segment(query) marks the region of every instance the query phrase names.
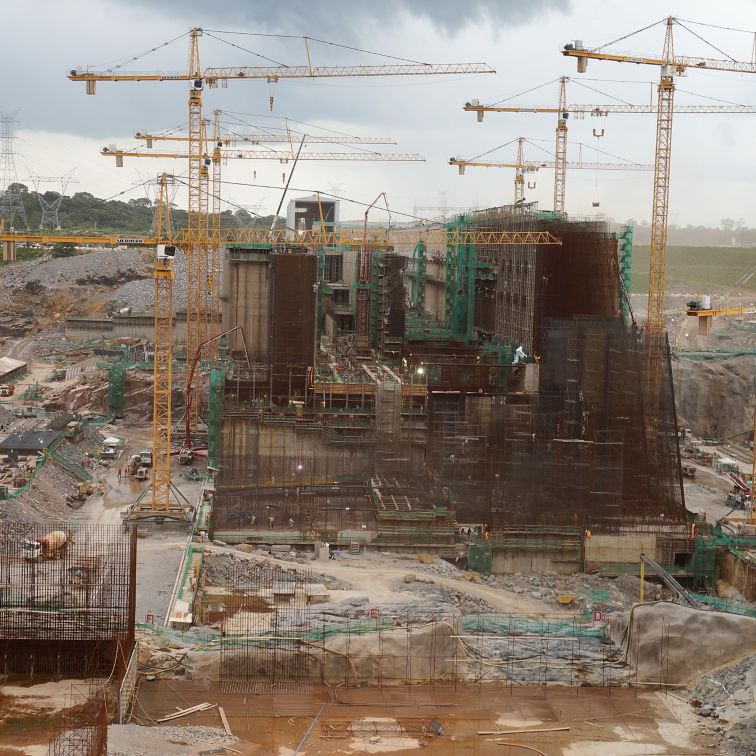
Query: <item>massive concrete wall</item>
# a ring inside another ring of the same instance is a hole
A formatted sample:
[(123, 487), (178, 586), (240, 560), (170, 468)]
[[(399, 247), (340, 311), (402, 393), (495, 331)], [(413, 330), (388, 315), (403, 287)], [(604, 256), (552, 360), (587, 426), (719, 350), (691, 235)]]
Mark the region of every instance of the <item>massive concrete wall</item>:
[(244, 484), (255, 485), (287, 484), (304, 485), (321, 482), (329, 482), (345, 476), (358, 474), (372, 469), (373, 459), (373, 446), (348, 446), (325, 443), (318, 430), (299, 430), (290, 426), (260, 424), (254, 415), (224, 417), (221, 429), (221, 472), (219, 486)]
[(586, 571), (590, 571), (606, 564), (619, 563), (640, 563), (640, 554), (643, 553), (656, 559), (656, 534), (623, 534), (621, 535), (593, 535), (585, 539), (584, 551)]
[[(225, 283), (222, 307), (222, 317), (223, 331), (237, 325), (242, 326), (244, 333), (244, 340), (250, 361), (258, 363), (267, 362), (269, 350), (269, 296), (270, 274), (268, 256), (253, 252), (231, 249), (226, 255), (224, 261), (224, 279)], [(241, 336), (238, 332), (230, 336), (230, 347), (237, 352), (242, 349)]]
[[(111, 318), (97, 318), (81, 317), (67, 318), (65, 326), (65, 338), (74, 343), (83, 343), (90, 340), (127, 338), (142, 339), (153, 342), (154, 321), (151, 315), (144, 315), (132, 314), (130, 315), (115, 315)], [(174, 318), (173, 333), (174, 343), (184, 343), (186, 335), (186, 320), (183, 312)]]

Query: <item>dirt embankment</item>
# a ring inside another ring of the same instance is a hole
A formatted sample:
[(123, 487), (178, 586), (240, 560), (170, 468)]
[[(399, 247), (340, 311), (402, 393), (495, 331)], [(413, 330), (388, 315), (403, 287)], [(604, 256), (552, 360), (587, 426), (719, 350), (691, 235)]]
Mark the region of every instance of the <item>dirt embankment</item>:
[(103, 250), (69, 257), (53, 258), (46, 256), (34, 260), (14, 263), (0, 267), (0, 336), (21, 336), (49, 326), (73, 315), (96, 315), (104, 312), (114, 289), (125, 283), (147, 278), (150, 274), (145, 256), (136, 251)]
[(742, 434), (752, 428), (752, 410), (751, 406), (756, 376), (756, 360), (749, 356), (737, 356), (717, 361), (706, 361), (677, 358), (672, 361), (678, 422), (690, 428), (697, 435), (702, 437), (727, 438)]

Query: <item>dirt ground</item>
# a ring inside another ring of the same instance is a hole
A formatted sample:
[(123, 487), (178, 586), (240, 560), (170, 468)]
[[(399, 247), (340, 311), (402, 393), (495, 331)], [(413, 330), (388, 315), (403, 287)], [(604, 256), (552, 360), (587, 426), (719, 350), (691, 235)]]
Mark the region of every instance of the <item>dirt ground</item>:
[[(376, 603), (397, 602), (412, 602), (411, 596), (397, 592), (395, 586), (410, 571), (417, 567), (416, 561), (405, 568), (397, 567), (394, 557), (383, 558), (378, 555), (371, 555), (370, 559), (342, 562), (336, 559), (325, 562), (307, 562), (307, 568), (317, 574), (328, 575), (355, 585), (356, 589), (351, 591), (330, 590), (334, 600), (361, 595)], [(522, 614), (542, 615), (546, 613), (567, 617), (573, 616), (575, 612), (565, 609), (560, 610), (547, 603), (498, 588), (430, 573), (423, 573), (422, 579), (449, 588), (467, 593), (488, 603), (495, 611)], [(302, 568), (300, 563), (255, 553), (249, 554), (230, 547), (208, 544), (206, 548), (211, 553), (223, 553), (232, 554), (238, 558), (273, 563), (294, 568)]]
[[(418, 686), (410, 688), (356, 689), (311, 687), (273, 692), (258, 692), (252, 700), (247, 692), (226, 692), (198, 683), (171, 683), (144, 683), (140, 688), (137, 706), (138, 718), (149, 722), (175, 710), (175, 705), (186, 707), (207, 701), (223, 707), (237, 741), (232, 747), (244, 754), (290, 756), (300, 744), (305, 754), (403, 753), (432, 753), (442, 755), (482, 754), (493, 753), (518, 756), (526, 745), (550, 756), (634, 756), (642, 754), (711, 754), (712, 739), (693, 733), (685, 706), (669, 695), (627, 689), (472, 686)], [(215, 708), (176, 721), (192, 725), (221, 726), (219, 711)]]

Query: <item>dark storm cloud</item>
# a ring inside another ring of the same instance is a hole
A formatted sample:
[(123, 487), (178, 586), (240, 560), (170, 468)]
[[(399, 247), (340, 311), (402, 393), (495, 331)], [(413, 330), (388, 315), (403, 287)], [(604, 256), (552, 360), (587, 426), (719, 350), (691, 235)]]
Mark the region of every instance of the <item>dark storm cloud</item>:
[(251, 0), (228, 0), (210, 5), (204, 0), (136, 0), (136, 4), (147, 6), (159, 13), (193, 13), (207, 25), (211, 20), (239, 22), (254, 27), (302, 33), (305, 27), (311, 31), (338, 33), (339, 40), (361, 37), (360, 21), (391, 23), (404, 14), (428, 20), (436, 26), (450, 33), (457, 29), (484, 19), (509, 25), (527, 22), (548, 10), (568, 11), (572, 0), (358, 0), (350, 2), (346, 0), (283, 0), (279, 2), (255, 2)]

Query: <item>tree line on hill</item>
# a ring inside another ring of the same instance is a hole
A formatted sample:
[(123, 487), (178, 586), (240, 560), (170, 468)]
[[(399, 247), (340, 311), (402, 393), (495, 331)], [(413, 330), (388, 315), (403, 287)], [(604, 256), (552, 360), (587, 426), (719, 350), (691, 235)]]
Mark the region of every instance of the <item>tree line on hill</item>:
[[(153, 224), (153, 202), (146, 197), (124, 200), (98, 198), (88, 192), (79, 192), (63, 196), (58, 213), (61, 230), (70, 233), (122, 233), (147, 235), (151, 232)], [(39, 230), (42, 213), (39, 195), (49, 203), (54, 201), (59, 195), (54, 192), (32, 192), (24, 183), (10, 186), (19, 192), (24, 208), (30, 233)], [(221, 213), (221, 227), (270, 227), (273, 216), (255, 217), (241, 207), (233, 211), (224, 209)], [(173, 206), (170, 211), (173, 229), (185, 228), (187, 224), (187, 211)], [(285, 219), (279, 218), (276, 226), (285, 225)], [(13, 225), (20, 230), (17, 218)]]

